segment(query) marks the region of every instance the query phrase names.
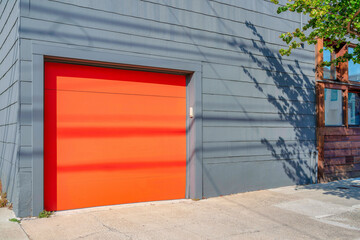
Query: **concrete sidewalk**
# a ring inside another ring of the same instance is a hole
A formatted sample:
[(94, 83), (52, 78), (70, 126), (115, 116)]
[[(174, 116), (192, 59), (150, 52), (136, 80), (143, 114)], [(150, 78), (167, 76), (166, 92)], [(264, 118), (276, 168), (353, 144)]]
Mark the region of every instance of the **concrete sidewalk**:
[(9, 219), (15, 218), (15, 215), (13, 211), (8, 209), (7, 207), (3, 207), (5, 208), (0, 208), (0, 239), (3, 240), (27, 240), (28, 238), (25, 233), (22, 229), (20, 224), (15, 222), (10, 222)]
[(186, 200), (132, 204), (67, 211), (58, 212), (48, 219), (38, 219), (22, 220), (21, 225), (31, 239), (164, 239), (360, 239), (360, 179), (353, 179), (333, 183), (281, 188), (225, 196), (198, 201)]

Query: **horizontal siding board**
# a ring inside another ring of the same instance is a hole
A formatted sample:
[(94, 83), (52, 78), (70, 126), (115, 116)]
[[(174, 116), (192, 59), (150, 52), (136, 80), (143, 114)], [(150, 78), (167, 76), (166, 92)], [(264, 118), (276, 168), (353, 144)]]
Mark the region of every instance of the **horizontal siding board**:
[(9, 124), (16, 124), (18, 121), (18, 115), (19, 113), (18, 109), (19, 109), (18, 105), (14, 104), (12, 105), (10, 105), (0, 111), (0, 126), (3, 126)]
[[(352, 148), (352, 143), (352, 142), (345, 141), (343, 142), (325, 142), (324, 147), (325, 150), (338, 149)], [(359, 143), (353, 145), (354, 146), (358, 145), (360, 148), (360, 142), (357, 142)]]
[(15, 62), (8, 70), (4, 70), (5, 74), (2, 77), (0, 81), (0, 94), (1, 94), (11, 87), (19, 78), (19, 66), (18, 62)]
[[(79, 27), (61, 24), (58, 24), (58, 30), (54, 31), (53, 23), (30, 19), (21, 22), (22, 37), (53, 42), (66, 42), (79, 45), (90, 45), (94, 47), (105, 47), (126, 51), (158, 55), (166, 57), (171, 57), (175, 58), (229, 64), (236, 62), (240, 63), (245, 67), (253, 67), (273, 69), (282, 69), (291, 72), (293, 62), (285, 60), (281, 61), (272, 61), (267, 58), (262, 56), (257, 56), (255, 60), (247, 54), (230, 51), (225, 52), (222, 50), (186, 44), (174, 43), (170, 41), (158, 40), (152, 39), (151, 41), (144, 37), (134, 36), (94, 29), (88, 29), (85, 31), (79, 31)], [(299, 63), (299, 66), (305, 74), (311, 74), (315, 71), (313, 64)]]
[[(263, 28), (279, 32), (288, 31), (299, 27), (300, 26), (299, 22), (287, 21), (280, 19), (275, 16), (266, 15), (252, 11), (248, 11), (244, 9), (232, 7), (223, 4), (219, 4), (216, 2), (211, 2), (211, 4), (205, 4), (204, 9), (205, 13), (210, 15), (205, 15), (199, 12), (198, 14), (192, 14), (187, 11), (182, 11), (175, 8), (171, 8), (171, 13), (174, 15), (175, 21), (181, 22), (185, 22), (187, 26), (191, 24), (192, 21), (195, 21), (200, 18), (202, 21), (196, 25), (200, 28), (205, 27), (207, 22), (212, 23), (213, 28), (208, 30), (219, 31), (226, 31), (234, 34), (238, 34), (236, 29), (240, 23), (250, 24), (254, 26), (254, 28)], [(161, 8), (165, 6), (163, 6), (158, 4), (155, 6)], [(159, 21), (164, 21), (168, 18), (163, 18)], [(219, 24), (215, 25), (216, 21)], [(216, 20), (220, 18), (220, 21)], [(163, 10), (166, 11), (166, 8)]]
[(32, 146), (32, 126), (26, 126), (22, 125), (21, 127), (20, 125), (20, 136), (21, 140), (20, 142), (20, 146)]
[[(122, 50), (107, 48), (106, 47), (102, 48), (93, 47), (80, 45), (73, 44), (62, 42), (54, 42), (44, 41), (40, 39), (29, 39), (19, 38), (20, 42), (26, 40), (24, 41), (28, 41), (33, 45), (44, 45), (48, 47), (56, 47), (72, 49), (79, 49), (83, 50), (96, 52), (98, 54), (103, 54), (101, 53), (108, 54), (116, 54), (129, 56), (140, 57), (144, 57), (144, 53), (138, 53), (130, 52)], [(146, 58), (149, 59), (149, 58), (162, 60), (173, 60), (177, 58), (170, 58), (154, 55), (147, 55)], [(32, 68), (32, 59), (26, 59), (28, 60), (23, 59), (22, 62), (28, 62), (30, 63)], [(25, 55), (32, 54), (31, 51), (26, 50), (29, 52)], [(24, 55), (24, 51), (22, 51), (20, 55)], [(38, 54), (33, 54), (36, 55)]]
[[(141, 2), (147, 2), (171, 7), (186, 11), (195, 12), (208, 15), (220, 17), (230, 20), (236, 20), (237, 15), (233, 17), (227, 12), (220, 14), (215, 11), (220, 8), (224, 11), (228, 11), (235, 7), (239, 11), (249, 13), (253, 12), (270, 15), (270, 17), (282, 18), (296, 22), (300, 22), (300, 17), (295, 14), (285, 13), (280, 16), (274, 14), (276, 11), (278, 6), (265, 1), (257, 1), (240, 0), (235, 2), (221, 1), (189, 1), (167, 0), (166, 1), (160, 0), (144, 0)], [(130, 14), (134, 16), (140, 15), (139, 7), (138, 3), (135, 1), (131, 1), (131, 3), (124, 1), (117, 1), (107, 5), (101, 4), (95, 0), (76, 1), (72, 0), (60, 0), (62, 2), (84, 7), (89, 7), (95, 9), (100, 9), (104, 11), (110, 12), (117, 8), (120, 9), (119, 13), (124, 14)], [(126, 7), (129, 11), (125, 11)]]
[(350, 128), (340, 127), (336, 128), (332, 127), (325, 127), (320, 130), (325, 134), (324, 151), (324, 171), (325, 177), (330, 180), (334, 180), (344, 178), (349, 178), (354, 176), (353, 172), (358, 172), (360, 169), (360, 132), (358, 128)]
[(356, 148), (358, 149), (352, 149), (351, 152), (351, 156), (352, 156), (356, 157), (360, 155), (360, 149)]
[(9, 48), (9, 50), (5, 56), (4, 55), (2, 60), (0, 60), (0, 77), (2, 78), (14, 65), (18, 60), (18, 44), (14, 44), (10, 50)]
[(3, 140), (1, 138), (0, 140), (0, 153), (3, 153), (0, 155), (0, 159), (4, 160), (10, 163), (11, 164), (16, 164), (16, 161), (13, 161), (9, 155), (5, 155), (5, 152), (9, 151), (7, 150), (8, 148), (13, 149), (16, 144), (12, 142), (1, 141)]
[(19, 208), (19, 212), (26, 216), (25, 214), (30, 214), (30, 211), (27, 209), (32, 209), (32, 201), (28, 200), (32, 198), (32, 182), (33, 184), (32, 178), (32, 174), (31, 169), (27, 168), (25, 169), (27, 170), (25, 173), (24, 168), (19, 168), (18, 176), (17, 177), (17, 181), (20, 186), (22, 186), (22, 190), (19, 194), (19, 200), (18, 204)]
[(360, 164), (353, 164), (349, 165), (333, 166), (326, 166), (324, 169), (326, 174), (327, 173), (333, 174), (336, 173), (344, 173), (356, 171), (360, 171)]
[[(234, 51), (238, 51), (245, 47), (254, 54), (259, 53), (267, 56), (268, 53), (273, 56), (282, 47), (286, 46), (279, 38), (280, 33), (272, 34), (273, 31), (265, 31), (259, 35), (267, 34), (272, 40), (266, 38), (266, 44), (272, 43), (277, 45), (271, 46), (267, 46), (268, 51), (264, 52), (263, 40), (257, 39), (258, 34), (254, 34), (253, 28), (245, 24), (241, 24), (243, 30), (236, 34), (221, 32), (222, 28), (216, 31), (206, 31), (205, 27), (197, 28), (189, 28), (184, 31), (183, 23), (172, 24), (166, 21), (162, 22), (151, 21), (149, 26), (149, 19), (144, 19), (137, 17), (125, 16), (117, 14), (103, 12), (81, 7), (68, 6), (68, 5), (55, 2), (44, 2), (37, 4), (32, 3), (31, 11), (29, 16), (32, 18), (41, 19), (45, 21), (59, 21), (61, 17), (61, 22), (82, 27), (88, 27), (100, 29), (104, 29), (109, 31), (116, 32), (120, 31), (130, 34), (139, 35), (147, 37), (164, 38), (165, 40), (186, 42), (198, 45), (206, 44), (212, 47), (222, 48), (227, 47)], [(293, 54), (288, 57), (282, 57), (285, 58), (296, 59), (301, 61), (305, 61), (313, 63), (313, 59), (311, 55), (313, 48), (305, 50), (295, 50)], [(254, 40), (260, 43), (258, 49), (254, 47)], [(197, 23), (195, 20), (192, 24)], [(92, 16), (90, 19), (89, 14)]]
[(275, 69), (270, 69), (252, 68), (246, 67), (239, 65), (238, 66), (221, 64), (209, 63), (203, 63), (203, 77), (208, 78), (228, 80), (239, 81), (251, 82), (256, 84), (271, 84), (279, 86), (284, 86), (306, 88), (313, 90), (315, 87), (315, 76), (312, 74), (308, 75), (304, 75), (299, 68), (293, 69), (289, 72), (285, 72), (283, 68)]
[(17, 39), (18, 35), (18, 22), (19, 18), (18, 15), (12, 13), (3, 29), (3, 30), (0, 34), (0, 45), (3, 49), (5, 44), (10, 45), (11, 45), (15, 42), (14, 38), (15, 40), (14, 35)]
[[(202, 74), (204, 79), (205, 78), (223, 80), (228, 80), (250, 82), (254, 82), (251, 76), (257, 76), (256, 82), (266, 84), (279, 85), (280, 87), (301, 88), (306, 88), (310, 90), (314, 89), (315, 83), (314, 76), (308, 75), (303, 75), (300, 70), (295, 72), (298, 74), (293, 74), (293, 71), (289, 73), (284, 72), (268, 71), (267, 70), (244, 67), (237, 65), (229, 65), (217, 63), (212, 63), (202, 62), (203, 69)], [(31, 43), (50, 45), (56, 47), (62, 47), (77, 48), (89, 50), (95, 50), (98, 52), (123, 54), (136, 56), (140, 57), (145, 55), (142, 53), (130, 53), (115, 49), (97, 48), (87, 47), (89, 46), (73, 45), (68, 43), (52, 42), (45, 42), (40, 39), (39, 40), (29, 39), (20, 39), (21, 51), (21, 56), (27, 55), (27, 59), (22, 60), (23, 62), (27, 62), (31, 65), (30, 51), (25, 51), (30, 49)], [(250, 76), (247, 75), (243, 70), (250, 71)], [(153, 55), (152, 58), (156, 58), (158, 57)]]
[[(278, 19), (280, 18), (288, 21), (292, 21), (296, 23), (300, 24), (300, 17), (299, 15), (286, 12), (281, 15), (275, 15), (278, 6), (274, 4), (263, 1), (258, 1), (238, 0), (235, 2), (213, 0), (207, 1), (197, 1), (193, 4), (192, 1), (186, 1), (168, 0), (164, 1), (160, 0), (143, 0), (146, 2), (150, 2), (161, 5), (169, 6), (180, 9), (200, 13), (198, 14), (203, 14), (220, 17), (224, 19), (236, 21), (248, 21), (253, 19), (249, 19), (239, 16), (235, 13), (240, 11), (247, 14), (256, 13), (262, 15), (267, 15), (268, 19), (276, 18)], [(72, 0), (64, 0), (68, 2)]]
[(19, 39), (20, 51), (19, 49), (20, 55), (20, 60), (23, 61), (32, 61), (32, 54), (31, 49), (32, 43), (33, 41), (29, 39)]
[(2, 18), (4, 13), (6, 9), (6, 5), (8, 4), (8, 1), (0, 1), (0, 20)]
[(345, 149), (351, 149), (360, 148), (360, 141), (344, 141), (340, 142), (325, 142), (324, 147), (325, 150)]
[(281, 98), (287, 100), (303, 101), (310, 102), (315, 102), (315, 90), (297, 88), (281, 87), (270, 85), (259, 84), (239, 82), (222, 80), (208, 79), (204, 78), (203, 83), (203, 92), (211, 94), (220, 94), (232, 96), (255, 97), (263, 98), (269, 96), (279, 99)]
[(310, 150), (315, 150), (315, 146), (314, 141), (304, 141), (306, 142), (298, 141), (260, 141), (262, 140), (252, 142), (248, 141), (240, 142), (207, 142), (203, 144), (203, 155), (204, 159), (208, 158), (237, 157), (246, 157), (259, 155), (260, 156), (268, 156), (267, 159), (278, 159), (276, 160), (291, 159), (301, 158), (305, 156), (303, 155), (309, 154)]
[(32, 83), (30, 82), (20, 82), (20, 103), (25, 104), (23, 103), (31, 104), (32, 102), (33, 95), (32, 94)]
[(20, 168), (31, 168), (32, 166), (32, 147), (22, 147), (24, 146), (20, 147), (19, 154), (20, 158), (19, 165)]
[(18, 0), (11, 0), (13, 1), (8, 1), (8, 2), (5, 7), (3, 14), (1, 15), (0, 22), (0, 33), (3, 33), (3, 31), (6, 35), (5, 28), (8, 23), (9, 19), (11, 16), (15, 16), (18, 17), (18, 12), (16, 8), (17, 4), (18, 4)]
[(341, 149), (331, 150), (325, 149), (324, 152), (324, 157), (340, 157), (347, 156), (345, 157), (352, 156), (359, 156), (360, 152), (360, 149), (355, 149), (352, 148), (348, 149)]
[[(32, 179), (32, 167), (20, 167), (19, 165), (19, 175), (25, 173), (25, 174), (29, 174), (31, 176), (28, 178)], [(29, 186), (26, 187), (28, 187), (27, 192), (25, 192), (27, 196), (25, 197), (31, 198), (30, 194), (32, 194), (32, 184), (28, 182), (23, 183)], [(25, 207), (27, 206), (22, 206), (25, 211), (28, 211), (28, 209), (31, 209), (31, 205), (30, 208)], [(30, 202), (26, 202), (28, 205), (32, 203)], [(23, 200), (26, 198), (24, 197), (19, 200)]]
[(250, 128), (241, 127), (237, 128), (233, 127), (203, 127), (203, 142), (213, 142), (236, 141), (261, 141), (265, 143), (268, 141), (281, 140), (302, 140), (315, 141), (315, 128), (280, 128), (248, 127)]
[[(30, 61), (20, 61), (21, 69), (19, 80), (22, 81), (26, 81), (31, 82), (32, 74), (32, 62)], [(20, 49), (21, 51), (21, 48)]]
[[(6, 169), (5, 165), (8, 164), (17, 168), (17, 163), (13, 161), (6, 158), (4, 158), (0, 157), (0, 161), (2, 161), (2, 169), (0, 169), (0, 170), (4, 170), (2, 171), (3, 177), (4, 175), (6, 176), (2, 178), (4, 179), (5, 178), (7, 177), (10, 178), (9, 173), (10, 173), (9, 169)], [(1, 144), (3, 148), (0, 148), (0, 154), (2, 150), (4, 152), (2, 152), (5, 156), (5, 151), (8, 151), (8, 149), (14, 149), (15, 144), (13, 143), (3, 143)], [(4, 188), (4, 184), (3, 182), (3, 186)]]
[(312, 167), (307, 161), (296, 160), (292, 161), (277, 161), (249, 162), (214, 164), (204, 164), (203, 172), (204, 178), (204, 197), (210, 197), (241, 192), (252, 191), (267, 188), (298, 184), (307, 184), (311, 183), (313, 174), (310, 170)]
[(0, 159), (0, 160), (2, 163), (2, 167), (0, 170), (2, 170), (0, 173), (2, 177), (2, 185), (4, 189), (2, 190), (5, 191), (6, 191), (8, 200), (12, 201), (12, 200), (14, 196), (14, 191), (15, 183), (14, 183), (16, 175), (17, 170), (17, 166), (10, 161), (6, 159)]
[(32, 106), (31, 104), (22, 104), (21, 103), (19, 112), (20, 116), (19, 121), (20, 125), (27, 125), (31, 126), (32, 124), (33, 111)]
[[(211, 2), (214, 2), (218, 4), (227, 5), (227, 8), (237, 8), (246, 9), (250, 11), (254, 11), (258, 13), (263, 14), (269, 15), (277, 18), (294, 21), (300, 23), (300, 15), (296, 14), (292, 12), (285, 12), (279, 15), (273, 13), (276, 13), (279, 6), (267, 1), (262, 1), (254, 0), (256, 1), (240, 0), (211, 0)], [(173, 2), (177, 2), (179, 1), (173, 0), (171, 1)]]
[[(15, 124), (9, 124), (11, 125), (0, 126), (0, 140), (1, 142), (10, 143), (16, 144), (17, 125)], [(16, 160), (11, 158), (14, 156), (7, 155), (5, 151), (4, 155), (5, 157), (3, 158), (14, 161)]]
[(222, 157), (214, 157), (204, 158), (203, 161), (204, 164), (211, 164), (215, 165), (220, 164), (225, 164), (229, 163), (231, 164), (235, 163), (250, 162), (271, 162), (276, 161), (280, 162), (286, 160), (286, 161), (291, 160), (307, 159), (307, 160), (311, 158), (311, 156), (308, 152), (302, 153), (304, 152), (300, 152), (297, 156), (292, 156), (292, 158), (284, 158), (280, 159), (275, 156), (267, 154), (268, 155), (256, 155), (242, 156)]
[(3, 109), (17, 102), (18, 102), (19, 94), (19, 85), (17, 81), (16, 83), (11, 86), (7, 91), (3, 92), (0, 96), (0, 109)]
[(295, 123), (301, 121), (301, 117), (298, 117), (297, 114), (309, 114), (307, 115), (315, 114), (315, 102), (310, 102), (306, 103), (297, 101), (290, 102), (285, 100), (273, 99), (253, 98), (247, 97), (227, 96), (221, 95), (213, 95), (203, 94), (203, 110), (210, 111), (249, 112), (250, 113), (277, 113), (290, 121)]
[(19, 108), (17, 102), (19, 95), (17, 81), (19, 78), (19, 69), (18, 60), (19, 56), (18, 41), (19, 35), (18, 31), (19, 17), (19, 0), (5, 0), (0, 2), (0, 171), (0, 178), (4, 187), (3, 191), (8, 193), (7, 197), (13, 204), (15, 212), (17, 207), (19, 187), (16, 183), (16, 179), (18, 171), (18, 153), (18, 130)]
[(341, 149), (337, 150), (324, 150), (324, 156), (325, 158), (330, 157), (334, 157), (351, 156), (352, 154), (352, 150), (350, 149)]
[(346, 164), (346, 158), (344, 157), (325, 157), (324, 160), (324, 164), (327, 165), (341, 165)]
[[(211, 9), (211, 5), (204, 3), (202, 13), (191, 11), (192, 8), (185, 9), (171, 8), (168, 6), (161, 4), (154, 4), (147, 1), (131, 1), (131, 4), (127, 1), (118, 1), (106, 3), (93, 0), (81, 1), (71, 1), (69, 5), (63, 4), (63, 6), (73, 6), (77, 11), (81, 12), (80, 7), (87, 9), (89, 12), (92, 9), (101, 10), (105, 13), (115, 13), (135, 18), (143, 18), (148, 20), (201, 29), (205, 29), (209, 31), (224, 33), (230, 32), (235, 35), (241, 35), (239, 29), (239, 25), (245, 23), (249, 23), (249, 22), (259, 28), (266, 29), (270, 29), (274, 32), (279, 32), (288, 31), (299, 27), (299, 22), (285, 21), (277, 17), (261, 14), (243, 9), (231, 7), (215, 3), (218, 7), (217, 11), (221, 11), (221, 9), (225, 9), (228, 11), (223, 14), (233, 18), (228, 20)], [(32, 3), (31, 9), (38, 7), (40, 11), (51, 10), (50, 6), (53, 8), (65, 9), (59, 3), (55, 2), (37, 1), (39, 3), (37, 4)], [(207, 10), (211, 15), (206, 15)], [(135, 11), (130, 11), (135, 8)], [(197, 6), (192, 3), (191, 5)]]
[[(198, 45), (204, 44), (213, 47), (224, 48), (228, 48), (232, 50), (241, 50), (239, 46), (248, 47), (254, 51), (254, 41), (262, 45), (262, 40), (257, 38), (250, 27), (244, 24), (240, 24), (248, 29), (248, 34), (234, 34), (216, 31), (208, 31), (204, 28), (185, 28), (181, 23), (173, 24), (166, 22), (151, 21), (143, 18), (127, 16), (79, 7), (69, 6), (65, 4), (61, 4), (56, 2), (45, 2), (41, 4), (32, 4), (30, 15), (26, 15), (26, 17), (52, 22), (60, 22), (71, 25), (75, 25), (79, 27), (102, 29), (113, 32), (124, 32), (130, 34), (144, 36), (150, 38), (160, 38), (167, 40), (191, 43)], [(300, 51), (296, 50), (289, 58), (296, 59), (307, 61), (313, 60), (310, 56), (314, 49), (301, 49)], [(265, 45), (276, 53), (280, 48), (287, 46), (282, 41), (278, 41), (280, 32), (276, 35), (270, 35), (273, 37), (272, 41), (267, 40)], [(260, 54), (266, 55), (266, 51)], [(45, 7), (49, 4), (52, 4), (48, 7)], [(92, 16), (90, 19), (89, 14)]]
[[(318, 129), (326, 136), (340, 136), (338, 137), (345, 139), (343, 140), (350, 139), (349, 136), (353, 136), (353, 140), (358, 139), (356, 138), (360, 136), (360, 128), (354, 128), (336, 127), (325, 127)], [(327, 139), (326, 137), (325, 141)]]
[[(279, 84), (280, 86), (299, 87), (309, 88), (316, 82), (309, 79), (314, 79), (314, 77), (309, 75), (305, 75), (299, 68), (293, 69), (290, 73), (282, 72), (270, 71), (262, 69), (257, 69), (235, 65), (224, 64), (220, 63), (216, 63), (202, 62), (204, 69), (208, 66), (210, 67), (202, 72), (207, 74), (207, 78), (221, 79), (228, 80), (232, 80), (234, 79), (229, 79), (225, 76), (221, 76), (218, 70), (223, 69), (232, 69), (233, 72), (237, 72), (242, 78), (235, 79), (235, 81), (242, 81), (243, 78), (247, 82), (253, 81), (254, 76), (250, 74), (248, 77), (242, 75), (239, 69), (243, 69), (247, 72), (248, 70), (260, 75), (258, 84), (259, 83), (263, 82), (271, 84)], [(129, 52), (117, 49), (105, 48), (98, 48), (66, 43), (56, 42), (43, 41), (40, 39), (20, 39), (22, 40), (19, 42), (26, 41), (28, 45), (29, 43), (44, 44), (49, 46), (53, 46), (85, 49), (85, 50), (101, 52), (108, 53), (113, 53), (130, 55), (142, 57), (144, 56), (144, 53), (136, 52)], [(30, 48), (23, 47), (21, 52), (22, 56), (25, 55), (29, 56), (30, 52), (27, 50)], [(162, 56), (156, 55), (152, 55), (147, 57), (163, 59), (165, 58)], [(214, 68), (215, 73), (206, 70)], [(27, 59), (22, 61), (31, 62), (31, 59)], [(269, 77), (260, 77), (265, 74)], [(171, 59), (170, 57), (167, 58)]]
[(326, 180), (327, 179), (329, 181), (333, 181), (338, 180), (352, 178), (356, 178), (360, 177), (360, 171), (354, 171), (348, 172), (344, 171), (346, 172), (329, 173), (324, 174)]
[[(17, 166), (18, 162), (18, 159), (16, 158), (17, 154), (18, 146), (17, 144), (7, 144), (4, 154), (6, 157), (7, 155), (7, 160), (12, 161), (14, 165), (15, 163)], [(17, 126), (15, 125), (9, 125), (4, 128), (6, 129), (7, 127), (7, 134), (8, 134), (10, 140), (14, 139), (13, 143), (17, 143), (16, 138), (17, 130)], [(11, 136), (9, 136), (10, 135), (11, 133)]]
[[(15, 43), (11, 49), (9, 51), (7, 55), (3, 58), (3, 62), (0, 63), (0, 79), (4, 79), (10, 75), (13, 78), (11, 82), (10, 80), (10, 84), (17, 80), (18, 80), (19, 75), (20, 74), (15, 72), (15, 71), (20, 69), (16, 66), (19, 64), (18, 59), (18, 45)], [(3, 86), (2, 85), (2, 89), (5, 89), (10, 86)], [(14, 78), (16, 77), (17, 79)]]
[(337, 136), (329, 135), (328, 136), (324, 136), (324, 138), (326, 142), (343, 141), (360, 141), (360, 136), (351, 136), (341, 135)]
[[(268, 114), (260, 113), (238, 112), (214, 111), (204, 111), (202, 118), (203, 122), (203, 126), (224, 126), (228, 127), (232, 126), (239, 127), (241, 126), (246, 127), (254, 126), (273, 127), (313, 127), (316, 119), (314, 115), (303, 115), (299, 114), (295, 116), (290, 115), (286, 116), (281, 115), (276, 113)], [(291, 118), (298, 119), (297, 121), (292, 121)]]
[[(278, 61), (285, 60), (289, 60), (303, 62), (313, 64), (313, 52), (308, 50), (298, 49), (294, 50), (290, 56), (280, 56), (278, 53), (280, 49), (286, 47), (283, 45), (273, 44), (269, 44), (254, 46), (254, 40), (249, 38), (232, 36), (199, 30), (190, 29), (185, 32), (183, 28), (179, 26), (166, 25), (162, 24), (157, 28), (154, 26), (146, 28), (142, 30), (138, 29), (140, 27), (146, 25), (146, 23), (139, 24), (138, 28), (134, 26), (125, 27), (128, 25), (134, 25), (134, 22), (127, 24), (122, 23), (110, 25), (112, 27), (107, 27), (100, 23), (95, 24), (88, 20), (81, 18), (82, 22), (77, 21), (76, 24), (70, 20), (64, 20), (63, 23), (79, 28), (85, 28), (105, 30), (110, 32), (121, 33), (128, 35), (132, 35), (136, 36), (145, 37), (149, 39), (159, 39), (174, 42), (218, 49), (226, 51), (231, 51), (239, 53), (251, 53), (255, 56), (264, 56), (278, 59)], [(52, 22), (53, 18), (47, 19), (39, 18), (39, 16), (34, 16), (32, 19), (51, 22), (56, 25), (58, 22)]]

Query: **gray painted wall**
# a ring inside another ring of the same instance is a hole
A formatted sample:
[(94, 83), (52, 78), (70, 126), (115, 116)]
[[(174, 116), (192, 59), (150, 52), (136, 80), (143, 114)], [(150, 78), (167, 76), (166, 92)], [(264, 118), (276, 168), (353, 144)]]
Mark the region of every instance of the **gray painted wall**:
[(20, 85), (19, 80), (19, 70), (20, 66), (19, 59), (19, 32), (20, 14), (19, 1), (11, 0), (4, 0), (0, 2), (0, 180), (2, 181), (3, 191), (7, 193), (8, 198), (13, 204), (15, 209), (19, 209), (19, 205), (23, 202), (20, 195), (19, 187), (22, 182), (22, 173), (19, 172), (20, 166), (19, 162), (20, 140), (19, 109), (20, 109), (19, 98)]
[[(287, 13), (276, 15), (276, 6), (268, 1), (260, 0), (186, 0), (182, 1), (174, 0), (85, 0), (81, 1), (69, 0), (21, 0), (20, 37), (20, 82), (21, 96), (20, 100), (21, 120), (20, 127), (22, 131), (19, 169), (25, 179), (30, 180), (32, 144), (31, 139), (32, 126), (31, 97), (32, 81), (31, 76), (32, 62), (31, 49), (32, 43), (36, 43), (80, 49), (93, 49), (97, 51), (177, 60), (194, 61), (202, 64), (203, 106), (203, 195), (207, 197), (287, 185), (309, 183), (315, 179), (315, 160), (311, 153), (315, 148), (315, 98), (314, 75), (314, 46), (306, 46), (288, 57), (280, 57), (278, 51), (283, 45), (278, 36), (281, 32), (300, 27), (300, 15)], [(25, 209), (17, 212), (23, 216), (29, 213)], [(24, 195), (29, 194), (30, 188), (23, 188)]]

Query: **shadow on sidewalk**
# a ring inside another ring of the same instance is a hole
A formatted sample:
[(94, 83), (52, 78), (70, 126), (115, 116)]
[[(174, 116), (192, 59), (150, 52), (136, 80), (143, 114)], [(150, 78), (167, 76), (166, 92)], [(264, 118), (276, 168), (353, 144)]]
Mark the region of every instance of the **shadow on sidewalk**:
[(319, 184), (307, 185), (303, 186), (299, 186), (300, 189), (313, 190), (321, 190), (325, 192), (322, 194), (328, 195), (332, 195), (343, 198), (360, 200), (360, 178), (353, 178), (355, 179), (350, 179), (332, 182)]

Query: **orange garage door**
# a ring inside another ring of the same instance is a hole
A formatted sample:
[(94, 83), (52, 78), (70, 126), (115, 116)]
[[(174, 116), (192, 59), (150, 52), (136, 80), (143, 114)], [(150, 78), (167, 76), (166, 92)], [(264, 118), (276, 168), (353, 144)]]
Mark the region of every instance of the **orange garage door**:
[(45, 210), (61, 210), (135, 202), (184, 198), (186, 179), (186, 83), (185, 76), (168, 74), (126, 70), (58, 63), (45, 62), (45, 129), (44, 192)]

